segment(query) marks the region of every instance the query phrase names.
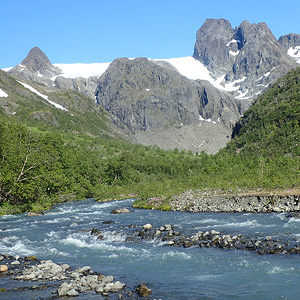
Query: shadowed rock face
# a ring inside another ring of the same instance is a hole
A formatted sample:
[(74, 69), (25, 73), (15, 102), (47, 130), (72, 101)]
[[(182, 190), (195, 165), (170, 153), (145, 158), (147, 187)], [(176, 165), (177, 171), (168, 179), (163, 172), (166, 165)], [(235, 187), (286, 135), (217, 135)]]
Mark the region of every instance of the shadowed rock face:
[[(125, 127), (138, 137), (140, 142), (144, 140), (139, 133), (146, 133), (157, 130), (166, 130), (170, 127), (179, 129), (185, 126), (197, 123), (204, 119), (213, 121), (222, 125), (228, 128), (233, 125), (239, 116), (239, 110), (236, 102), (228, 93), (221, 92), (205, 81), (196, 81), (190, 80), (180, 74), (167, 65), (162, 66), (145, 58), (139, 58), (132, 60), (126, 58), (122, 58), (114, 61), (100, 79), (96, 91), (96, 96), (97, 102), (114, 116), (114, 120), (117, 125), (121, 127)], [(160, 135), (157, 135), (158, 140), (152, 143), (160, 145), (159, 137)], [(198, 126), (200, 132), (202, 128)]]
[[(198, 31), (196, 37), (196, 41), (194, 49), (194, 57), (202, 62), (206, 66), (214, 78), (218, 78), (224, 75), (224, 83), (245, 79), (239, 83), (242, 92), (246, 93), (243, 98), (246, 99), (252, 99), (256, 97), (259, 92), (265, 89), (288, 71), (297, 66), (295, 62), (286, 52), (286, 51), (276, 39), (268, 27), (265, 23), (252, 24), (248, 21), (244, 21), (237, 28), (233, 29), (228, 21), (223, 19), (218, 20), (212, 19), (208, 19)], [(234, 96), (239, 96), (235, 92)]]

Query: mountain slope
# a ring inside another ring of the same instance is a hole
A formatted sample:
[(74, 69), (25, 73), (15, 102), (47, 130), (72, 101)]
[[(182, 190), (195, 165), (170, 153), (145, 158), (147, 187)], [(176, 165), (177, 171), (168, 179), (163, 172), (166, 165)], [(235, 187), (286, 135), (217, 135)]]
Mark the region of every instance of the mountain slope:
[[(201, 143), (207, 139), (207, 132), (212, 133), (213, 128), (217, 127), (216, 131), (221, 131), (227, 127), (227, 133), (229, 129), (233, 125), (239, 116), (239, 109), (235, 100), (227, 93), (221, 92), (205, 81), (193, 81), (179, 74), (171, 65), (160, 62), (150, 61), (145, 58), (138, 58), (133, 60), (122, 58), (114, 61), (99, 79), (96, 94), (97, 101), (104, 108), (113, 115), (114, 123), (121, 128), (125, 128), (130, 131), (138, 142), (143, 143), (147, 140), (166, 149), (174, 147), (173, 137), (179, 138), (178, 148), (184, 149), (186, 143), (190, 149), (198, 151)], [(192, 136), (188, 134), (189, 130), (182, 130), (186, 126), (193, 130), (195, 140), (191, 141)], [(206, 120), (210, 123), (206, 130), (200, 125)], [(219, 138), (227, 141), (228, 133), (224, 136), (214, 136), (215, 139)], [(175, 134), (168, 136), (171, 131), (178, 131), (177, 135)], [(216, 152), (220, 147), (216, 146), (211, 152)], [(192, 123), (197, 125), (191, 127)]]
[(102, 108), (97, 105), (89, 98), (80, 93), (72, 91), (62, 91), (53, 87), (51, 88), (40, 85), (36, 83), (23, 80), (18, 80), (9, 74), (0, 70), (0, 90), (6, 93), (7, 97), (0, 96), (0, 111), (3, 117), (5, 116), (25, 122), (29, 126), (35, 126), (39, 128), (49, 129), (53, 129), (57, 128), (78, 134), (83, 133), (95, 136), (106, 134), (118, 135), (118, 130), (113, 124), (110, 117)]
[(229, 149), (244, 153), (255, 153), (263, 155), (272, 156), (285, 155), (299, 157), (300, 155), (300, 67), (290, 72), (275, 83), (270, 89), (257, 99), (241, 119), (237, 123), (233, 129), (232, 140), (228, 146)]

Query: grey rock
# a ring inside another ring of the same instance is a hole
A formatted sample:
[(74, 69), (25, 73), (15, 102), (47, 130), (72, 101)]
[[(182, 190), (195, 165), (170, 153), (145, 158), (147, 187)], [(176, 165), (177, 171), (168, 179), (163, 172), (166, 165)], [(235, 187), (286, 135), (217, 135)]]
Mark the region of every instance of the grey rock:
[(91, 267), (89, 266), (86, 266), (79, 268), (74, 271), (80, 273), (85, 273), (89, 271), (90, 271)]
[(109, 283), (113, 282), (114, 278), (113, 276), (105, 276), (102, 280), (103, 283)]
[(58, 289), (57, 292), (59, 296), (63, 296), (67, 295), (68, 292), (72, 289), (73, 289), (73, 286), (72, 285), (65, 282), (61, 284)]
[[(132, 60), (121, 58), (114, 61), (100, 78), (96, 91), (97, 102), (111, 114), (116, 125), (132, 135), (132, 140), (141, 143), (146, 144), (149, 139), (147, 135), (153, 133), (151, 137), (151, 143), (167, 149), (169, 142), (173, 148), (173, 141), (178, 140), (180, 145), (187, 144), (190, 150), (192, 146), (198, 147), (203, 141), (198, 139), (198, 135), (194, 141), (183, 140), (186, 134), (182, 134), (182, 140), (175, 138), (157, 134), (158, 130), (163, 133), (172, 128), (178, 131), (185, 126), (194, 126), (193, 130), (207, 132), (211, 140), (210, 131), (203, 130), (199, 125), (204, 119), (212, 122), (215, 126), (221, 125), (229, 129), (240, 116), (238, 103), (227, 93), (219, 91), (206, 81), (196, 81), (188, 79), (169, 67), (164, 67), (145, 58), (139, 58)], [(222, 139), (229, 134), (223, 133)]]
[(117, 214), (126, 213), (130, 213), (131, 211), (129, 209), (125, 208), (121, 208), (119, 209), (115, 209), (110, 213), (113, 214)]
[(208, 69), (214, 78), (218, 78), (224, 75), (224, 84), (238, 80), (243, 80), (238, 83), (240, 92), (245, 93), (242, 98), (240, 93), (232, 92), (235, 97), (252, 100), (261, 92), (290, 70), (297, 66), (295, 62), (286, 52), (265, 23), (252, 24), (248, 21), (244, 21), (237, 28), (233, 29), (228, 21), (223, 19), (218, 20), (212, 19), (208, 19), (197, 32), (194, 50), (194, 57), (202, 62)]
[(148, 224), (143, 225), (143, 229), (145, 230), (149, 230), (152, 229), (152, 225), (148, 223)]
[(10, 73), (18, 77), (27, 80), (31, 80), (43, 84), (47, 86), (52, 86), (53, 82), (50, 78), (58, 75), (62, 73), (60, 69), (52, 65), (45, 53), (41, 51), (38, 47), (33, 47), (29, 52), (27, 56), (20, 64), (9, 70), (9, 74)]
[(72, 289), (68, 291), (67, 294), (69, 296), (77, 296), (80, 294), (74, 289)]
[(65, 271), (70, 269), (70, 266), (67, 264), (62, 264), (61, 267), (64, 272), (65, 272)]
[(285, 51), (287, 51), (291, 48), (296, 48), (294, 47), (300, 46), (300, 34), (297, 34), (291, 33), (280, 37), (278, 40), (278, 41), (282, 47), (283, 47)]

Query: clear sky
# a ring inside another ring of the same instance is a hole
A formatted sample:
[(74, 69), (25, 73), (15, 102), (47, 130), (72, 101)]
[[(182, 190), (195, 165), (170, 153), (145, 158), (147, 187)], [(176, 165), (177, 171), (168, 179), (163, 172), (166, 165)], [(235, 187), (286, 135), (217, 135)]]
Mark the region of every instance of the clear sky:
[(234, 28), (244, 20), (248, 20), (252, 23), (266, 22), (276, 38), (289, 33), (300, 33), (300, 0), (294, 0), (197, 0), (34, 0), (0, 0), (0, 10), (1, 14), (0, 25), (1, 30), (0, 47), (0, 68), (11, 67), (16, 65), (22, 61), (32, 47), (37, 46), (46, 53), (52, 63), (76, 63), (109, 62), (119, 57), (135, 57), (144, 56), (150, 58), (168, 58), (188, 56), (193, 54), (196, 33), (207, 18), (223, 18), (229, 20)]

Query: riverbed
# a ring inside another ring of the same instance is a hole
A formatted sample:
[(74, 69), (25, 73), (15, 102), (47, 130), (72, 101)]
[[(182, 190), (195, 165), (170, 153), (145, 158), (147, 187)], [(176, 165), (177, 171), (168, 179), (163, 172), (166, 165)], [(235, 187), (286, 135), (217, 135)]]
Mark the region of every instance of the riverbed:
[[(66, 263), (73, 267), (91, 266), (94, 271), (114, 276), (116, 280), (126, 283), (127, 287), (133, 290), (143, 281), (153, 292), (148, 298), (170, 300), (199, 299), (299, 299), (300, 285), (300, 255), (259, 255), (250, 251), (228, 249), (189, 247), (170, 247), (165, 243), (153, 240), (141, 240), (135, 243), (128, 239), (133, 229), (149, 223), (154, 227), (159, 227), (165, 224), (172, 224), (177, 230), (190, 235), (197, 231), (218, 230), (231, 235), (241, 234), (250, 237), (268, 237), (274, 239), (300, 241), (300, 219), (289, 218), (283, 213), (260, 214), (242, 213), (194, 213), (131, 209), (132, 199), (113, 202), (98, 203), (91, 199), (85, 201), (65, 203), (55, 207), (41, 216), (29, 217), (25, 214), (4, 216), (0, 217), (0, 253), (23, 256), (34, 255), (40, 259), (51, 260), (57, 263)], [(100, 294), (86, 293), (76, 299), (102, 299)], [(120, 214), (111, 214), (111, 211), (118, 208), (127, 208), (132, 212)], [(20, 291), (14, 293), (15, 299), (29, 299)], [(96, 227), (104, 238), (100, 239), (90, 233)], [(14, 285), (14, 281), (5, 282), (7, 290)], [(44, 299), (41, 291), (35, 298)], [(0, 285), (4, 279), (0, 277)]]

